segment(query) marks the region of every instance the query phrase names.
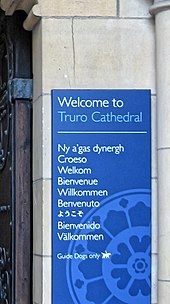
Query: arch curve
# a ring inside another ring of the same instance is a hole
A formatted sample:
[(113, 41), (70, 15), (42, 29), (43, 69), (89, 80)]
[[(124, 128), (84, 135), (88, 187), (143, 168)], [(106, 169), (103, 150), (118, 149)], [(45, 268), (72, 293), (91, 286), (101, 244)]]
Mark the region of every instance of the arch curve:
[(13, 15), (13, 13), (17, 10), (22, 10), (26, 12), (28, 16), (27, 17), (24, 22), (23, 25), (26, 30), (32, 30), (39, 20), (40, 18), (40, 16), (36, 15), (34, 12), (34, 6), (38, 4), (38, 1), (36, 0), (0, 0), (0, 8), (5, 11), (5, 14), (9, 16)]

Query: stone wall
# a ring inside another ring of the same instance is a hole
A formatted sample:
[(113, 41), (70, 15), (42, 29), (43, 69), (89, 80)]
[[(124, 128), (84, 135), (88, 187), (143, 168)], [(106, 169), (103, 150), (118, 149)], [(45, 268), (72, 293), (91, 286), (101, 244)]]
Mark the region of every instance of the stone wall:
[(58, 88), (98, 88), (102, 89), (115, 88), (141, 89), (148, 88), (152, 90), (152, 171), (153, 205), (152, 234), (153, 238), (152, 251), (152, 261), (153, 265), (152, 272), (152, 304), (157, 304), (157, 176), (156, 153), (156, 96), (155, 73), (155, 47), (154, 20), (148, 12), (153, 1), (147, 0), (85, 0), (79, 1), (71, 0), (41, 0), (34, 8), (34, 13), (42, 18), (33, 30), (33, 63), (34, 90), (33, 113), (33, 139), (34, 155), (33, 159), (34, 219), (34, 245), (33, 249), (34, 259), (34, 304), (50, 304), (51, 292), (51, 89)]

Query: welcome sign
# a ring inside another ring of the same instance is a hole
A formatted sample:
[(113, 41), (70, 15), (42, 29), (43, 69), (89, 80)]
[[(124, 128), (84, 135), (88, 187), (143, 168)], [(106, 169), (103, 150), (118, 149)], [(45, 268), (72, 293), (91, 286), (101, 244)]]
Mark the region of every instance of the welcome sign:
[(144, 304), (150, 304), (151, 280), (151, 166), (150, 90), (52, 90), (52, 169), (53, 173), (52, 180), (52, 215), (53, 219), (52, 250), (52, 283), (53, 287), (52, 304)]

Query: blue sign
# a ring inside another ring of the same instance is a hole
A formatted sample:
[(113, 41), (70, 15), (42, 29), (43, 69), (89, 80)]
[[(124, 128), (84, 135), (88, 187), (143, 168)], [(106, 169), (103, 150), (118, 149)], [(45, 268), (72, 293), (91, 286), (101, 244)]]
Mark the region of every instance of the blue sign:
[(52, 90), (52, 97), (52, 183), (53, 224), (52, 247), (52, 304), (151, 304), (151, 146), (150, 105), (150, 90)]

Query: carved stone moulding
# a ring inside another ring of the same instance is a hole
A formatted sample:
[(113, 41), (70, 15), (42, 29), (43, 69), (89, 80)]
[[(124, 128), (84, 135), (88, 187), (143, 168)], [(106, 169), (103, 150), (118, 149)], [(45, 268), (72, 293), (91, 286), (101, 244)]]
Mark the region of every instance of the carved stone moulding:
[(155, 15), (159, 13), (160, 12), (165, 11), (170, 9), (170, 0), (155, 0), (153, 5), (151, 6), (150, 11), (151, 15)]
[(27, 17), (25, 20), (23, 25), (26, 30), (32, 30), (39, 20), (40, 18), (40, 16), (35, 15), (33, 11), (34, 7), (38, 2), (38, 0), (0, 0), (0, 8), (5, 11), (5, 14), (9, 16), (13, 15), (13, 13), (17, 10), (22, 10), (26, 12), (28, 16)]

